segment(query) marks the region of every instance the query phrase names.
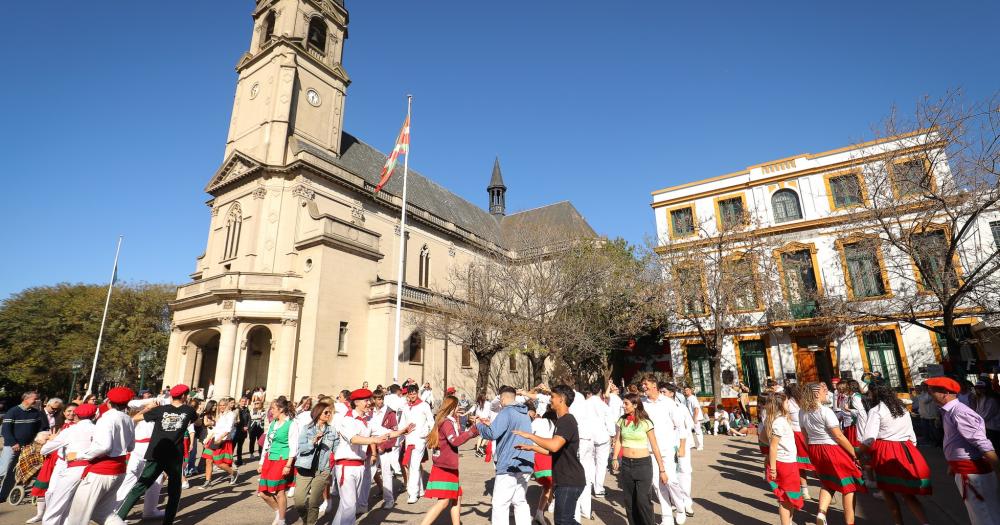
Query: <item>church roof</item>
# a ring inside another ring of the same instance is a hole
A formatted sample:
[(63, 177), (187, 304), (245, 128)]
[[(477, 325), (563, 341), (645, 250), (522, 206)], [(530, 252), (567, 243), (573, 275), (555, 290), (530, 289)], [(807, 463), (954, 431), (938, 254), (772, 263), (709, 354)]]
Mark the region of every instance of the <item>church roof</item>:
[[(407, 201), (412, 204), (504, 248), (513, 249), (526, 244), (524, 239), (530, 235), (533, 240), (530, 244), (536, 246), (543, 239), (559, 242), (583, 236), (592, 237), (598, 236), (578, 211), (567, 201), (529, 210), (498, 218), (424, 176), (411, 167), (408, 172), (407, 189)], [(331, 155), (329, 151), (302, 140), (296, 140), (297, 150), (307, 152), (342, 168), (360, 177), (373, 186), (377, 184), (387, 155), (344, 131), (341, 141), (341, 153), (339, 157)], [(381, 191), (398, 196), (402, 194), (402, 180), (401, 173), (395, 173)], [(494, 177), (499, 177), (499, 163), (495, 162)], [(401, 170), (401, 166), (396, 166), (397, 172)]]

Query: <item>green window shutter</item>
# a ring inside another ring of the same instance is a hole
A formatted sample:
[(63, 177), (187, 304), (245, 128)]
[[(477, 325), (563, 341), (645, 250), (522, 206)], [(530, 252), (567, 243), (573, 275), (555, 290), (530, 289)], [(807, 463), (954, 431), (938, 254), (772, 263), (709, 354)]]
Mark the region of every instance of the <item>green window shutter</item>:
[(749, 387), (751, 395), (759, 395), (764, 389), (766, 379), (769, 374), (769, 370), (764, 347), (763, 342), (759, 340), (739, 341), (740, 354), (743, 373), (743, 383)]
[(861, 197), (860, 184), (856, 175), (851, 174), (834, 177), (830, 179), (830, 185), (833, 195), (834, 207), (839, 209), (845, 207), (860, 204), (862, 201)]
[(908, 389), (902, 366), (902, 362), (894, 332), (890, 330), (870, 331), (864, 334), (863, 339), (869, 362), (871, 372), (879, 371), (896, 391), (904, 392)]
[(874, 248), (864, 245), (853, 244), (844, 246), (848, 274), (855, 297), (873, 297), (880, 296), (886, 293), (877, 256), (874, 252)]

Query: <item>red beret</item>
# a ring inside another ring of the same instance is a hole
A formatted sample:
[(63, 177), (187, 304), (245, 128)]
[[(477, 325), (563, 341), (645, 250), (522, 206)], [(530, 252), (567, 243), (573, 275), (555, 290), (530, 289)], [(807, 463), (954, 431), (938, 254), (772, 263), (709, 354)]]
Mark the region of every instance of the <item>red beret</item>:
[(958, 382), (948, 377), (934, 377), (926, 380), (925, 383), (928, 387), (936, 387), (951, 393), (956, 394), (960, 393), (961, 388)]
[(189, 386), (182, 384), (178, 384), (171, 388), (169, 392), (171, 397), (175, 398), (183, 396), (189, 392)]
[(119, 404), (126, 404), (134, 398), (134, 392), (130, 389), (126, 387), (115, 387), (110, 390), (107, 395), (108, 400), (112, 403)]
[(353, 391), (350, 395), (350, 401), (366, 399), (370, 399), (373, 395), (371, 391), (367, 389), (361, 388), (363, 389), (358, 389)]
[(446, 389), (446, 393), (448, 394), (452, 394), (456, 392), (456, 388), (454, 387), (449, 387)]
[(85, 403), (77, 406), (74, 411), (75, 415), (82, 419), (89, 419), (93, 417), (97, 411), (97, 407), (94, 405), (89, 403)]

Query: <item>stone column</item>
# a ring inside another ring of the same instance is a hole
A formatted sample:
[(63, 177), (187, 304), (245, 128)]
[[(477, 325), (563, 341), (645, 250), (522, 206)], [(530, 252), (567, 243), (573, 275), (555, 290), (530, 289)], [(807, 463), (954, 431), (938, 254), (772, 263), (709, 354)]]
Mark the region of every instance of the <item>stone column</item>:
[[(297, 319), (282, 319), (282, 325), (276, 347), (276, 352), (272, 352), (270, 363), (277, 366), (269, 366), (268, 390), (269, 398), (272, 387), (277, 395), (291, 396), (296, 373), (294, 361), (297, 338), (298, 323)], [(299, 363), (300, 367), (304, 363)]]
[(232, 395), (233, 384), (232, 375), (237, 345), (237, 337), (238, 321), (232, 317), (223, 317), (219, 319), (221, 332), (214, 381), (214, 397), (219, 398)]
[(164, 369), (163, 380), (161, 388), (167, 385), (174, 385), (180, 383), (184, 372), (185, 359), (183, 358), (181, 346), (182, 336), (182, 332), (180, 328), (172, 324), (169, 339), (168, 347)]

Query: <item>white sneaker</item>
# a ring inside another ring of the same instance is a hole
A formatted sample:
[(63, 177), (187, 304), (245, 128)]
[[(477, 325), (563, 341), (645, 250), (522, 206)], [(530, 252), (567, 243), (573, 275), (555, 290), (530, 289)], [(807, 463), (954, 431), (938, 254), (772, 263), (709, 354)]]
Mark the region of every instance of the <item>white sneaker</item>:
[(39, 516), (34, 516), (25, 521), (26, 524), (30, 524), (37, 523), (41, 521), (41, 517)]
[(409, 504), (413, 504), (417, 502), (418, 498), (414, 496), (410, 496), (409, 498), (408, 496), (407, 503)]
[(295, 487), (290, 487), (287, 491), (287, 498), (292, 498), (294, 495)]
[(190, 485), (188, 481), (184, 481), (181, 486), (182, 489), (189, 489), (190, 487)]
[(684, 511), (682, 510), (680, 511), (675, 513), (675, 523), (678, 525), (683, 525), (686, 521), (687, 517)]

